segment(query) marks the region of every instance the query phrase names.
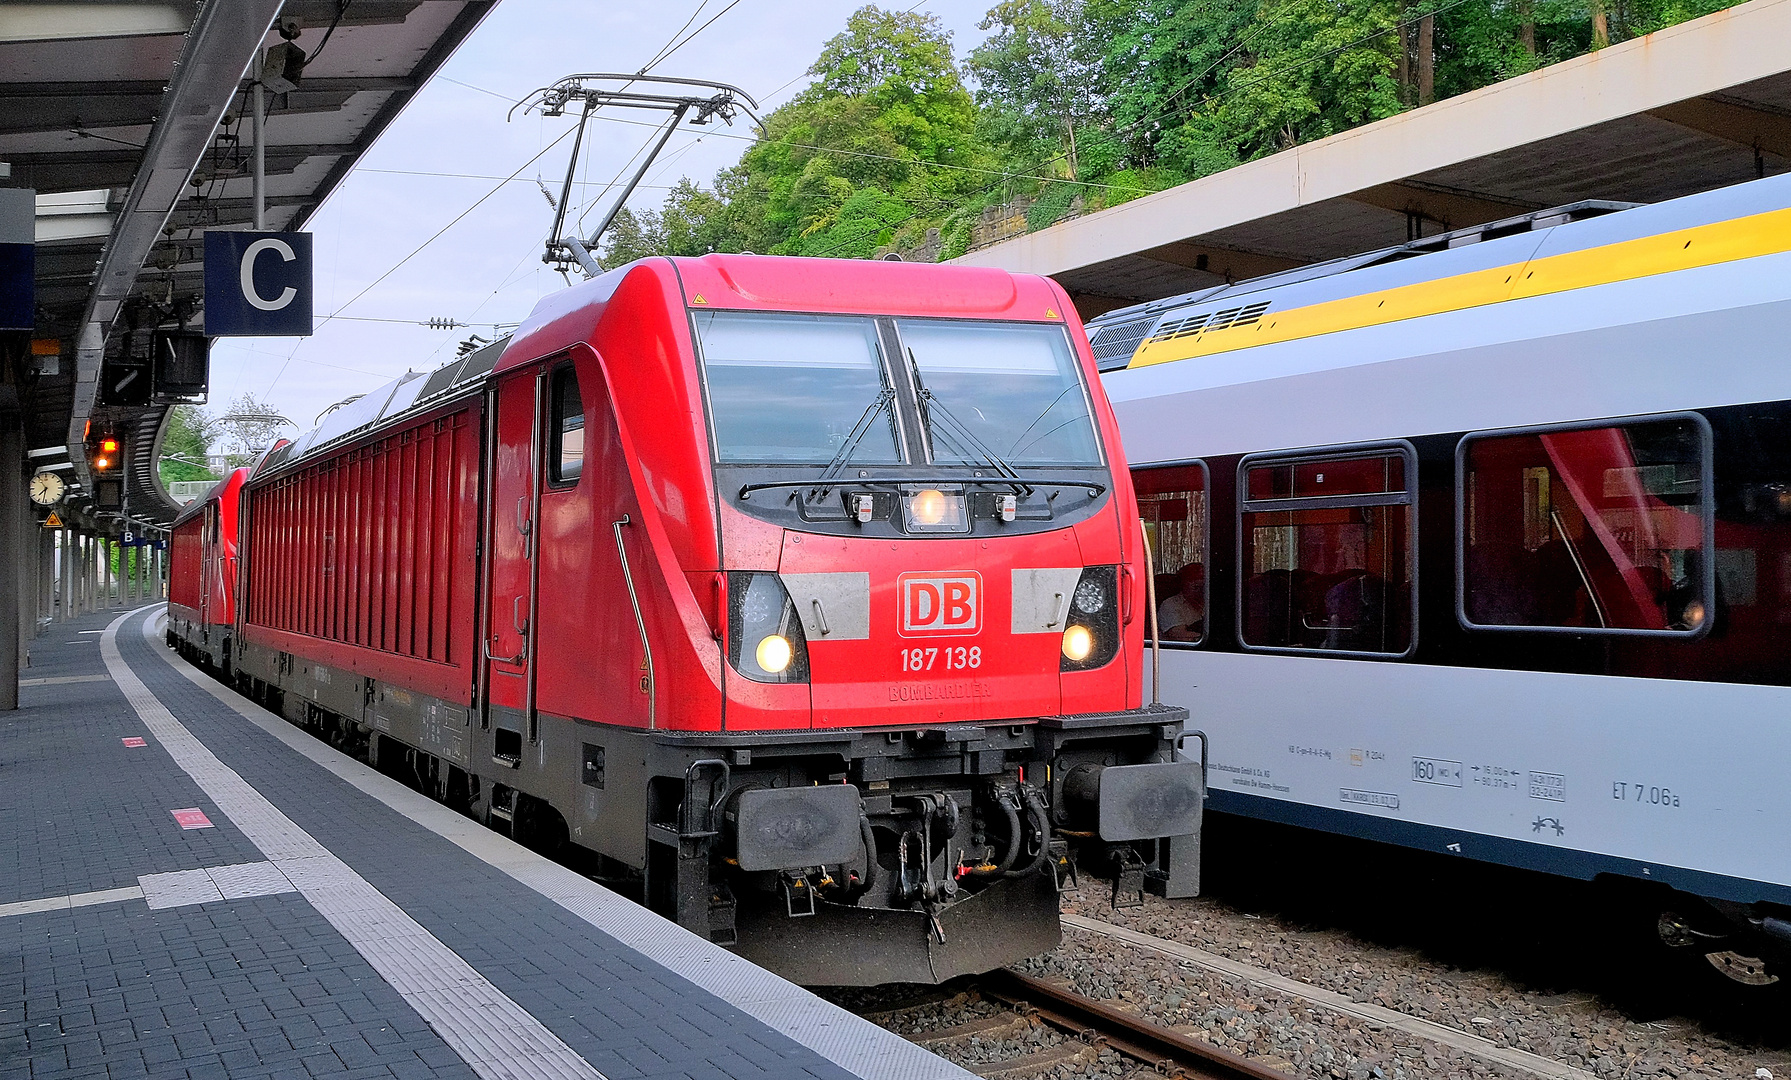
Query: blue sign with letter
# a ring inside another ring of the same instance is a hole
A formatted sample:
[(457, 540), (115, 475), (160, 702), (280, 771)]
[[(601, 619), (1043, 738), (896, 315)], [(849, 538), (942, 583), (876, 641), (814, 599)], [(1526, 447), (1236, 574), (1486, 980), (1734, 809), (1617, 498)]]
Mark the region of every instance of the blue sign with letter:
[(230, 231), (207, 231), (205, 235), (205, 333), (209, 336), (309, 336), (313, 330), (313, 282), (312, 237), (310, 233), (273, 233)]

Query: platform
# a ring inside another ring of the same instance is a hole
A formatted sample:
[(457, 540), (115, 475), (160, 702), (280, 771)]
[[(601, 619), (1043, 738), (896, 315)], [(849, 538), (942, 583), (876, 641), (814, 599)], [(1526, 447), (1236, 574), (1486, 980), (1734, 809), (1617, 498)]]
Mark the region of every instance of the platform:
[(35, 647), (19, 710), (0, 722), (0, 1080), (257, 1077), (528, 1080), (820, 1078), (824, 1080), (933, 1080), (970, 1074), (751, 964), (342, 755), (186, 665), (163, 645), (157, 610), (101, 613), (59, 624)]

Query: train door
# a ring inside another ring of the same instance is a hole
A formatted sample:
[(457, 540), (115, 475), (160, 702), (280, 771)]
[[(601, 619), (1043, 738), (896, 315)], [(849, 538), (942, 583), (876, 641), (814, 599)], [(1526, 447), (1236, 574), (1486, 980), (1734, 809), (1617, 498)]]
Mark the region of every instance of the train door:
[(208, 626), (215, 621), (211, 611), (213, 592), (212, 583), (214, 554), (220, 514), (216, 503), (207, 506), (203, 512), (200, 531), (199, 602), (198, 609), (202, 626)]
[(487, 700), (496, 756), (520, 760), (524, 738), (533, 739), (536, 630), (535, 562), (539, 505), (539, 463), (540, 371), (535, 366), (503, 377), (497, 384), (492, 418), (494, 437), (490, 519), (490, 562), (484, 649), (487, 665)]

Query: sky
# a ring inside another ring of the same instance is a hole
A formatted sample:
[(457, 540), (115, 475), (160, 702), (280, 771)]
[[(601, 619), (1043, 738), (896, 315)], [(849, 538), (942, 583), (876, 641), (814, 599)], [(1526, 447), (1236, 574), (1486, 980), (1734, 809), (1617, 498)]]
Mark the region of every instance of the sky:
[[(656, 3), (601, 3), (594, 0), (503, 0), (392, 124), (306, 226), (314, 236), (315, 333), (309, 338), (220, 338), (212, 349), (210, 407), (218, 413), (244, 392), (275, 407), (302, 432), (334, 403), (371, 390), (408, 370), (426, 371), (446, 363), (467, 334), (493, 335), (492, 323), (519, 323), (539, 298), (566, 285), (540, 258), (553, 212), (536, 179), (557, 196), (573, 141), (568, 137), (506, 185), (500, 182), (573, 126), (574, 118), (504, 117), (530, 91), (577, 72), (637, 71), (698, 12), (692, 30), (726, 8), (726, 12), (652, 72), (735, 84), (759, 101), (761, 115), (799, 93), (809, 80), (802, 74), (863, 0), (736, 0), (662, 0)], [(743, 116), (731, 127), (681, 128), (629, 202), (635, 208), (658, 208), (668, 187), (685, 175), (704, 183), (743, 152), (751, 129)], [(640, 125), (655, 115), (617, 111), (626, 124), (592, 119), (581, 158), (572, 214), (588, 211), (587, 235), (615, 196), (602, 191), (656, 132)], [(960, 60), (986, 35), (976, 27), (993, 0), (924, 0), (915, 10), (936, 14), (950, 32)], [(435, 317), (474, 325), (444, 332), (417, 324)]]

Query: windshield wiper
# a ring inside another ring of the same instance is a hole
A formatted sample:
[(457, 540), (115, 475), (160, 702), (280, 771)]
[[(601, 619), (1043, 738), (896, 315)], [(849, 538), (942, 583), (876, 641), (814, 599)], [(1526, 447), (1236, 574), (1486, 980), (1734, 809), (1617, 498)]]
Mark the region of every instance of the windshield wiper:
[[(966, 446), (1004, 477), (1018, 481), (1023, 480), (1016, 469), (982, 442), (968, 426), (962, 421), (925, 385), (912, 346), (908, 350), (912, 375), (918, 394), (922, 417), (929, 430), (944, 436), (955, 444), (961, 455)], [(950, 427), (943, 423), (934, 424), (932, 415), (936, 409), (942, 421), (949, 421)], [(1023, 488), (1026, 495), (1031, 495), (1031, 486), (1021, 482), (1019, 486)]]
[[(911, 488), (920, 485), (936, 486), (957, 485), (980, 487), (1005, 487), (1015, 489), (1017, 494), (1028, 494), (1035, 488), (1079, 488), (1088, 492), (1090, 500), (1097, 498), (1107, 490), (1106, 485), (1094, 481), (1059, 478), (1033, 478), (1032, 482), (1005, 477), (968, 477), (945, 474), (933, 475), (907, 475), (893, 474), (858, 477), (840, 481), (836, 486), (856, 488), (865, 487), (886, 487)], [(792, 479), (758, 482), (743, 484), (737, 494), (739, 498), (746, 498), (754, 491), (817, 486), (817, 481)]]
[(874, 402), (867, 406), (846, 439), (827, 464), (815, 482), (817, 489), (824, 492), (844, 468), (875, 421), (892, 404), (894, 397), (894, 390), (885, 386)]

